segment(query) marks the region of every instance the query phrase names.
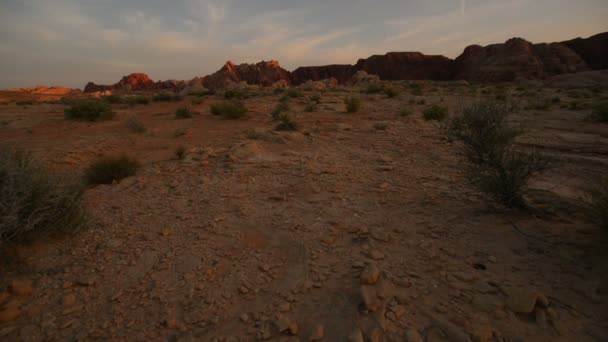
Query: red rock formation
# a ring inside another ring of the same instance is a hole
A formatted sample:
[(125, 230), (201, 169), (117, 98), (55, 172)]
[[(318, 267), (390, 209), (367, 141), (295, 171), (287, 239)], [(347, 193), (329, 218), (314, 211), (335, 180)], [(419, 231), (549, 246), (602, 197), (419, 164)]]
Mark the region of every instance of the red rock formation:
[(595, 70), (604, 69), (608, 69), (608, 32), (604, 32), (585, 39), (581, 38), (577, 38), (572, 40), (561, 42), (580, 55), (590, 68)]
[(368, 73), (377, 75), (384, 80), (448, 80), (452, 78), (453, 72), (453, 61), (447, 57), (436, 55), (425, 55), (419, 52), (390, 52), (384, 55), (375, 55), (365, 59), (360, 59), (355, 66), (356, 70), (362, 70)]
[(282, 68), (277, 61), (263, 61), (256, 64), (244, 64), (236, 65), (229, 61), (219, 70), (215, 73), (204, 78), (203, 84), (206, 88), (213, 89), (224, 88), (232, 83), (245, 82), (252, 85), (271, 86), (275, 83), (281, 80), (291, 83), (289, 72)]
[(141, 73), (134, 73), (123, 77), (118, 83), (111, 85), (98, 85), (92, 82), (87, 83), (85, 87), (84, 92), (93, 92), (110, 90), (113, 91), (144, 91), (157, 89), (157, 85), (145, 74)]
[(543, 79), (548, 76), (564, 73), (589, 70), (586, 63), (574, 52), (564, 45), (559, 43), (535, 45), (521, 38), (513, 38), (502, 44), (495, 44), (484, 47), (476, 45), (467, 47), (461, 55), (455, 61), (456, 74), (453, 78), (484, 82), (506, 82), (513, 81), (518, 78), (529, 79)]
[(346, 64), (348, 65), (333, 65), (321, 66), (299, 67), (291, 73), (291, 79), (293, 84), (301, 84), (309, 81), (317, 81), (334, 78), (340, 83), (343, 84), (347, 82), (354, 74), (357, 71), (353, 65)]

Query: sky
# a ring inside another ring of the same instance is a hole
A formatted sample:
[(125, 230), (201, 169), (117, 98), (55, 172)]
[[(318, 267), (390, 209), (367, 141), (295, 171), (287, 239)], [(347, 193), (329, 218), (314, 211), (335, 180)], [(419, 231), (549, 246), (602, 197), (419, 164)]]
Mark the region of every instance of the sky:
[(285, 69), (292, 70), (300, 66), (355, 63), (357, 59), (393, 51), (420, 51), (427, 54), (441, 54), (455, 59), (467, 45), (499, 43), (513, 37), (521, 37), (533, 42), (554, 42), (608, 31), (608, 0), (269, 0), (0, 0), (0, 88), (33, 86), (39, 84), (82, 88), (89, 80), (101, 84), (116, 83), (122, 76), (135, 72), (146, 72), (153, 80), (186, 79), (209, 74), (217, 70), (228, 60), (238, 63), (252, 63), (264, 60), (278, 60)]

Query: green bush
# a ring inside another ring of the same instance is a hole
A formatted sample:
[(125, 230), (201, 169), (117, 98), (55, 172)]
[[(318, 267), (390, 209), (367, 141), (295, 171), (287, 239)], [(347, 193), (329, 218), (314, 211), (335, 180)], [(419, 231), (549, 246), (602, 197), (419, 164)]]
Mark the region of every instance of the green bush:
[(410, 91), (412, 95), (417, 96), (422, 96), (423, 94), (422, 87), (421, 85), (416, 83), (412, 83), (410, 86)]
[(84, 191), (84, 185), (79, 178), (72, 175), (52, 173), (39, 161), (29, 153), (8, 147), (0, 147), (0, 248), (8, 243), (23, 240), (27, 240), (57, 232), (74, 232), (85, 226), (86, 222), (84, 212), (81, 206), (81, 197)]
[(285, 112), (288, 112), (290, 108), (288, 102), (279, 102), (271, 113), (271, 115), (273, 120), (279, 120), (280, 113), (281, 114)]
[(361, 107), (361, 101), (359, 98), (353, 97), (345, 97), (344, 102), (346, 107), (346, 111), (349, 113), (355, 113), (359, 111)]
[(178, 119), (183, 119), (192, 118), (195, 113), (194, 111), (187, 107), (181, 107), (177, 109), (175, 113), (175, 118)]
[(608, 123), (608, 102), (602, 102), (595, 104), (592, 110), (591, 117), (594, 121), (602, 123)]
[(366, 88), (364, 92), (364, 93), (369, 94), (376, 94), (380, 93), (384, 91), (384, 88), (381, 86), (377, 84), (369, 84)]
[(374, 129), (377, 130), (386, 130), (388, 126), (386, 123), (375, 123), (374, 125)]
[(587, 192), (584, 199), (586, 203), (588, 216), (591, 221), (608, 230), (608, 178), (604, 176), (604, 178), (601, 178), (593, 184)]
[(292, 131), (297, 130), (299, 126), (297, 122), (287, 113), (281, 113), (278, 118), (279, 122), (275, 128), (276, 130), (281, 131)]
[(307, 104), (304, 109), (306, 113), (307, 112), (313, 112), (317, 111), (317, 105), (313, 103), (309, 104)]
[(169, 93), (161, 93), (152, 98), (154, 102), (178, 102), (182, 99), (180, 95)]
[(409, 116), (413, 113), (412, 112), (410, 109), (404, 108), (406, 109), (402, 109), (399, 113), (399, 116), (404, 117)]
[(210, 110), (213, 115), (218, 115), (223, 117), (227, 119), (239, 119), (244, 117), (247, 111), (247, 110), (241, 102), (235, 101), (223, 101), (225, 102), (217, 103), (211, 105)]
[(64, 115), (66, 119), (73, 120), (84, 120), (88, 121), (107, 120), (113, 118), (114, 114), (110, 106), (107, 102), (96, 100), (83, 100), (74, 103), (64, 110)]
[(245, 98), (245, 94), (243, 90), (239, 89), (229, 89), (224, 91), (224, 96), (227, 99), (243, 99)]
[(144, 125), (140, 119), (136, 116), (131, 116), (127, 118), (126, 124), (127, 128), (133, 133), (143, 133), (147, 130), (146, 129)]
[(310, 101), (314, 103), (319, 104), (321, 103), (321, 96), (318, 94), (314, 94), (309, 97)]
[(119, 181), (127, 177), (135, 175), (141, 166), (138, 161), (124, 154), (119, 155), (102, 157), (91, 163), (85, 171), (85, 178), (89, 184), (110, 184), (115, 181)]
[(385, 89), (384, 90), (384, 94), (389, 98), (393, 98), (397, 96), (398, 95), (398, 91), (393, 88), (387, 88)]
[(286, 96), (290, 98), (297, 98), (301, 96), (300, 92), (296, 89), (292, 88), (289, 88), (285, 93)]
[(470, 182), (484, 192), (493, 196), (506, 205), (512, 207), (525, 207), (523, 195), (531, 178), (546, 171), (550, 166), (549, 160), (535, 152), (526, 152), (516, 151), (514, 147), (515, 139), (522, 131), (508, 123), (508, 117), (516, 110), (513, 106), (500, 102), (480, 102), (464, 110), (461, 115), (453, 118), (448, 125), (448, 133), (451, 138), (456, 138), (463, 142), (461, 153), (469, 163), (466, 174)]
[(438, 121), (442, 121), (446, 119), (448, 115), (448, 108), (437, 104), (435, 104), (423, 110), (423, 115), (424, 119), (428, 121), (433, 120)]
[(141, 95), (138, 95), (134, 96), (128, 96), (124, 98), (124, 102), (129, 105), (138, 105), (136, 104), (146, 105), (150, 103), (150, 99), (148, 97)]
[(202, 104), (203, 100), (200, 98), (195, 98), (191, 100), (191, 103), (194, 105), (198, 105)]

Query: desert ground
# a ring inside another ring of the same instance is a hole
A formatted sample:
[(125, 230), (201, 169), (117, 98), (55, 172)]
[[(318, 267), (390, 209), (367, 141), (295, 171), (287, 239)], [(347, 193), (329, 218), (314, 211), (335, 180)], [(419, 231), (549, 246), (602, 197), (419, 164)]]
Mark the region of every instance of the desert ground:
[[(383, 94), (361, 94), (361, 88), (341, 86), (321, 91), (300, 90), (300, 96), (290, 100), (290, 112), (299, 124), (299, 131), (275, 131), (270, 114), (282, 95), (264, 88), (243, 101), (248, 110), (246, 119), (228, 120), (210, 114), (209, 105), (224, 100), (221, 93), (202, 97), (193, 105), (191, 96), (174, 103), (154, 102), (147, 105), (113, 105), (116, 116), (108, 121), (90, 122), (64, 120), (65, 105), (42, 97), (32, 104), (16, 103), (30, 96), (0, 91), (0, 142), (29, 150), (54, 169), (79, 173), (97, 157), (125, 152), (144, 165), (136, 175), (110, 185), (90, 186), (83, 197), (90, 224), (78, 233), (21, 243), (2, 251), (0, 305), (0, 341), (316, 341), (605, 341), (608, 337), (608, 243), (606, 232), (586, 220), (581, 197), (589, 181), (608, 169), (608, 125), (589, 121), (589, 103), (606, 97), (606, 92), (509, 85), (471, 85), (461, 82), (419, 82), (423, 92), (413, 96), (409, 82), (384, 82), (399, 92), (393, 99)], [(441, 123), (422, 119), (422, 110), (439, 102), (453, 113), (481, 99), (508, 99), (521, 107), (514, 119), (526, 129), (518, 144), (522, 149), (535, 149), (556, 160), (553, 169), (533, 180), (526, 198), (536, 211), (507, 209), (478, 191), (465, 179), (457, 142), (447, 139)], [(356, 113), (346, 113), (343, 100), (346, 95), (360, 96), (363, 107)], [(143, 122), (146, 133), (131, 133), (125, 122), (133, 114)], [(175, 119), (175, 109), (187, 105), (199, 113), (190, 119)], [(305, 111), (309, 95), (320, 93), (321, 102), (315, 112)], [(178, 146), (186, 149), (183, 158), (175, 157)]]

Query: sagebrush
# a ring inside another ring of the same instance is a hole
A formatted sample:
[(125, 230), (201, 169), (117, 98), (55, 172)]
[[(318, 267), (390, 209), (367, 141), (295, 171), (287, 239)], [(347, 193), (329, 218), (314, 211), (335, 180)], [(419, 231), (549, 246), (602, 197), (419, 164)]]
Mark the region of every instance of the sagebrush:
[(30, 153), (10, 147), (1, 147), (0, 155), (0, 246), (14, 241), (27, 240), (57, 232), (72, 232), (81, 229), (86, 223), (84, 211), (81, 205), (81, 200), (85, 187), (78, 177), (68, 174), (50, 172), (45, 166)]
[(106, 156), (92, 162), (85, 171), (85, 178), (89, 184), (110, 184), (115, 181), (119, 181), (127, 177), (135, 175), (140, 168), (140, 164), (136, 159), (132, 158), (125, 154), (118, 155)]
[(71, 120), (83, 120), (87, 121), (108, 120), (114, 117), (114, 113), (110, 105), (110, 104), (104, 101), (96, 100), (81, 100), (73, 103), (67, 108), (64, 111), (65, 118)]

